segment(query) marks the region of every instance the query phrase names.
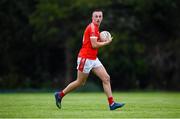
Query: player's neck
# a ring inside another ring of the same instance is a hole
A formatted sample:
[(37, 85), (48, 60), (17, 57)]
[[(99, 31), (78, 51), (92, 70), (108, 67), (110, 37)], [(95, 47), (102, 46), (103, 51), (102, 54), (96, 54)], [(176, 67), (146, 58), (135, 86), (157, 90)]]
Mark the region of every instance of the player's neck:
[(95, 26), (99, 27), (100, 25), (94, 22), (92, 22)]

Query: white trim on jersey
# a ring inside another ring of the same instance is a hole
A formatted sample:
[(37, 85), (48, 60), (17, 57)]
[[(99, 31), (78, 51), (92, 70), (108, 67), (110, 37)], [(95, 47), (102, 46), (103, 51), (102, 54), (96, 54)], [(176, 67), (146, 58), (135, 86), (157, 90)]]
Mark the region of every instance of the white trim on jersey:
[(89, 35), (94, 36), (95, 36), (95, 27), (93, 23), (91, 23), (91, 34)]

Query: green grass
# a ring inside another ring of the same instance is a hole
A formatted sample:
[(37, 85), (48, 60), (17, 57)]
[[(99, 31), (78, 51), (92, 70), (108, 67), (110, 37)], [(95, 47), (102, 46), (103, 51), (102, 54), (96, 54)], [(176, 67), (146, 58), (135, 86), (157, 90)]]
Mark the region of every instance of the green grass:
[(57, 109), (55, 105), (53, 93), (6, 93), (0, 94), (0, 118), (27, 118), (25, 117), (34, 118), (141, 118), (176, 118), (180, 118), (180, 93), (160, 92), (125, 92), (121, 93), (114, 93), (114, 97), (116, 101), (123, 102), (127, 103), (124, 108), (113, 111), (109, 111), (107, 104), (106, 96), (102, 93), (72, 93), (65, 96), (63, 100), (62, 109)]

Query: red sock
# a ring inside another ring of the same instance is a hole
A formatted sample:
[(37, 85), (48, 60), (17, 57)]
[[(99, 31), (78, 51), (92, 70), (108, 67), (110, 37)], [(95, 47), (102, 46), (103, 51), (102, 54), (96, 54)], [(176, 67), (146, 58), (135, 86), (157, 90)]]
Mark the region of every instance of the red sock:
[(113, 97), (109, 97), (108, 99), (109, 105), (111, 105), (115, 102), (114, 101)]
[(63, 91), (62, 90), (59, 94), (62, 99), (65, 95)]

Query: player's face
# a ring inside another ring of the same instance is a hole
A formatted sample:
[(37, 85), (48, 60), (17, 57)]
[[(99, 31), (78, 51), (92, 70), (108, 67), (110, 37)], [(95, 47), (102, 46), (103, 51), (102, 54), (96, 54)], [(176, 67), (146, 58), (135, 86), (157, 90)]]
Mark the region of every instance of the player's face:
[(100, 25), (103, 18), (103, 15), (101, 11), (96, 11), (94, 12), (93, 12), (92, 16), (92, 20), (94, 24)]

